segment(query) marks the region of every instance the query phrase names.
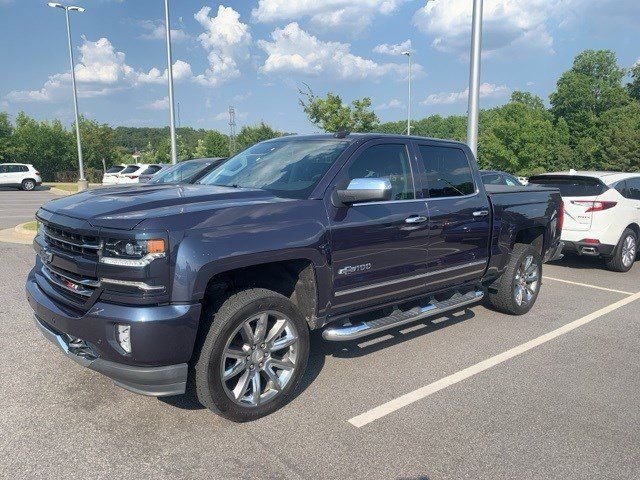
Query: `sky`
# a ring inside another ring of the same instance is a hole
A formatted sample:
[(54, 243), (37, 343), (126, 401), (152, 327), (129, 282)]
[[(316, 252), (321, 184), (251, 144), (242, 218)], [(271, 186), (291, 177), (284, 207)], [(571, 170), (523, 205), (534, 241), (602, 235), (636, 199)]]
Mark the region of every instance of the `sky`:
[[(406, 119), (407, 103), (408, 58), (401, 53), (411, 50), (413, 63), (413, 116), (465, 114), (467, 105), (470, 33), (472, 0), (229, 0), (223, 3), (200, 0), (171, 0), (171, 11), (175, 89), (179, 125), (228, 131), (228, 106), (234, 105), (238, 127), (263, 121), (284, 132), (307, 133), (317, 131), (301, 110), (298, 90), (306, 84), (317, 94), (338, 93), (347, 102), (367, 96), (382, 121)], [(575, 54), (587, 49), (614, 49), (623, 68), (640, 61), (640, 0), (484, 0), (484, 14), (481, 109), (505, 103), (513, 90), (527, 90), (547, 100), (559, 75), (570, 67)], [(81, 113), (94, 120), (116, 126), (162, 126), (168, 124), (166, 57), (164, 38), (164, 2), (160, 0), (77, 0), (77, 5), (87, 8), (84, 13), (71, 12), (72, 34)], [(0, 0), (0, 111), (8, 111), (13, 118), (20, 110), (39, 119), (60, 119), (67, 125), (73, 120), (70, 73), (64, 12), (34, 0)]]

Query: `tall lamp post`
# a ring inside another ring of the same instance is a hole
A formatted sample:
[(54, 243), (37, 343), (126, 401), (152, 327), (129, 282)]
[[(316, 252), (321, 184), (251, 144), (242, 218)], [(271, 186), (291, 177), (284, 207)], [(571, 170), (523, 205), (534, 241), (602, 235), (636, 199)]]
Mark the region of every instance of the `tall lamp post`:
[(483, 0), (474, 0), (473, 7), (471, 52), (470, 69), (469, 99), (468, 110), (467, 135), (467, 143), (473, 152), (477, 157), (478, 139), (479, 103), (480, 87), (481, 53), (482, 27), (483, 5)]
[(171, 44), (170, 22), (169, 7), (169, 0), (165, 0), (165, 21), (166, 39), (167, 61), (168, 84), (169, 92), (170, 122), (171, 152), (171, 160), (172, 164), (177, 164), (177, 147), (176, 138), (175, 115), (175, 107), (173, 87), (172, 51)]
[(80, 129), (78, 107), (74, 59), (71, 38), (70, 20), (69, 13), (71, 11), (75, 11), (81, 13), (85, 11), (84, 8), (77, 6), (67, 6), (59, 3), (49, 2), (47, 6), (54, 8), (62, 9), (65, 13), (68, 39), (68, 45), (70, 60), (73, 95), (73, 101), (75, 117), (75, 122), (79, 168), (78, 190), (84, 190), (88, 188), (88, 183), (84, 174), (84, 170), (82, 150)]
[(407, 116), (407, 135), (411, 135), (411, 116), (412, 94), (412, 53), (409, 49), (409, 51), (402, 52), (402, 55), (408, 56), (408, 93)]

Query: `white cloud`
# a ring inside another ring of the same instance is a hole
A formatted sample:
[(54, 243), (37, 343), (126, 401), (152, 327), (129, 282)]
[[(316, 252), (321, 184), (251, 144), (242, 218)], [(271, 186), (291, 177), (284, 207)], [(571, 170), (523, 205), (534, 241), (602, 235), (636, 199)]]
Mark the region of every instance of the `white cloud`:
[(83, 44), (79, 47), (80, 53), (80, 61), (75, 67), (76, 78), (77, 82), (91, 83), (114, 84), (125, 78), (132, 76), (134, 72), (132, 68), (125, 63), (125, 54), (122, 52), (117, 52), (109, 40), (103, 37), (94, 42), (90, 41), (83, 36)]
[(153, 110), (165, 110), (169, 109), (169, 100), (168, 96), (166, 96), (162, 98), (152, 102), (146, 105), (146, 108)]
[(375, 107), (375, 110), (380, 110), (399, 109), (406, 108), (404, 103), (402, 102), (398, 99), (394, 98), (388, 102), (382, 104)]
[(389, 14), (394, 12), (401, 4), (412, 0), (325, 0), (321, 1), (315, 0), (259, 0), (257, 7), (252, 10), (252, 17), (254, 21), (264, 23), (288, 20), (298, 20), (309, 17), (311, 24), (318, 27), (335, 29), (342, 28), (348, 28), (350, 32), (360, 31), (370, 25), (374, 16), (378, 14)]
[[(403, 64), (389, 63), (380, 63), (355, 55), (351, 53), (349, 44), (328, 41), (324, 42), (300, 28), (296, 22), (289, 24), (283, 28), (279, 28), (271, 33), (271, 41), (263, 40), (258, 40), (258, 46), (267, 53), (267, 57), (260, 70), (267, 74), (292, 73), (310, 76), (324, 75), (328, 78), (336, 78), (346, 80), (371, 79), (377, 79), (389, 74), (393, 74), (399, 77), (407, 76), (407, 66)], [(416, 64), (414, 71), (418, 74), (422, 72), (422, 67)]]
[(412, 44), (411, 40), (407, 40), (399, 44), (382, 44), (378, 45), (374, 48), (374, 52), (387, 55), (397, 56), (401, 55), (405, 52), (412, 51)]
[[(483, 29), (483, 50), (488, 56), (511, 46), (524, 45), (528, 47), (541, 48), (549, 51), (553, 51), (553, 39), (549, 26), (561, 24), (588, 2), (592, 0), (487, 0), (484, 2)], [(412, 22), (422, 31), (433, 38), (432, 45), (439, 50), (466, 53), (469, 48), (472, 13), (472, 2), (468, 0), (435, 0), (428, 3), (416, 12)]]
[[(444, 92), (435, 94), (431, 94), (424, 100), (419, 103), (424, 106), (442, 105), (453, 104), (468, 101), (469, 90), (468, 88), (462, 91), (448, 93)], [(484, 83), (480, 85), (480, 98), (495, 98), (508, 95), (509, 91), (508, 87), (505, 85), (499, 85)]]
[(232, 8), (220, 5), (215, 17), (209, 16), (212, 8), (205, 6), (193, 16), (205, 30), (198, 38), (208, 54), (209, 67), (205, 73), (197, 76), (196, 81), (201, 84), (215, 86), (240, 75), (239, 63), (249, 59), (249, 48), (252, 41), (248, 25), (240, 22), (240, 14)]
[[(165, 25), (163, 21), (144, 20), (139, 23), (145, 31), (141, 36), (141, 38), (149, 40), (165, 40)], [(171, 29), (171, 40), (177, 42), (184, 41), (192, 38), (181, 28), (179, 29)]]
[[(145, 84), (159, 84), (166, 83), (168, 78), (168, 73), (166, 68), (162, 74), (159, 69), (154, 67), (147, 72), (141, 72), (136, 74), (136, 81)], [(177, 60), (173, 65), (173, 75), (174, 81), (179, 81), (191, 79), (193, 78), (193, 73), (190, 64), (181, 60)]]

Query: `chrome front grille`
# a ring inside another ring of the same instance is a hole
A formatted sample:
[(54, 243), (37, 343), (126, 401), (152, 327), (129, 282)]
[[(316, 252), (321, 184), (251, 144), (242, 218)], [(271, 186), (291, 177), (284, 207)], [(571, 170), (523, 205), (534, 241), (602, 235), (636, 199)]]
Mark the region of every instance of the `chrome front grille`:
[(73, 273), (48, 265), (42, 265), (42, 274), (53, 286), (69, 294), (86, 299), (90, 298), (93, 294), (100, 286), (100, 281), (94, 278), (83, 277)]
[(64, 229), (47, 223), (44, 227), (44, 233), (47, 243), (51, 246), (70, 253), (78, 254), (97, 255), (100, 245), (98, 236), (87, 236), (78, 234), (68, 229)]

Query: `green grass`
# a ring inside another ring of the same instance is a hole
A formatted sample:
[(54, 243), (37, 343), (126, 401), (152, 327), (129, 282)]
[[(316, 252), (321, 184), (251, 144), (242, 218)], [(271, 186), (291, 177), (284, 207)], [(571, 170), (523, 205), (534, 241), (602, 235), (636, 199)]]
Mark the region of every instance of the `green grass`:
[(26, 230), (33, 231), (37, 231), (37, 223), (36, 221), (32, 221), (24, 224), (21, 226)]
[[(42, 184), (47, 187), (55, 188), (73, 193), (78, 192), (78, 186), (76, 182), (72, 183), (50, 182), (46, 182)], [(99, 186), (99, 184), (90, 184), (89, 187)]]

